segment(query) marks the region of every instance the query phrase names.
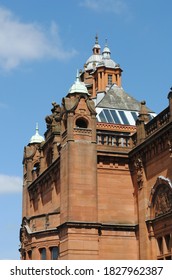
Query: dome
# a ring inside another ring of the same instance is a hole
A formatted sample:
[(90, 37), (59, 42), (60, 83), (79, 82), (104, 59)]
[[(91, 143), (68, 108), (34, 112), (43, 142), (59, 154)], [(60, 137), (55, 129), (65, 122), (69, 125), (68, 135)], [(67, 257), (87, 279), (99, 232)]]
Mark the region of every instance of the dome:
[(36, 143), (40, 143), (44, 141), (44, 137), (40, 135), (39, 134), (38, 124), (36, 124), (36, 131), (35, 135), (32, 136), (29, 143), (31, 144)]
[(86, 66), (87, 70), (90, 69), (94, 69), (95, 67), (96, 66), (100, 63), (102, 62), (102, 55), (100, 54), (94, 54), (90, 56), (86, 62)]
[(117, 67), (118, 64), (114, 61), (111, 59), (103, 59), (103, 63), (105, 66), (105, 67), (109, 68), (113, 68)]
[(86, 62), (86, 70), (90, 70), (95, 68), (98, 64), (99, 63), (102, 61), (102, 56), (100, 50), (101, 48), (98, 42), (98, 36), (96, 35), (95, 39), (95, 43), (92, 49), (93, 50), (93, 54), (90, 56)]
[(110, 58), (111, 53), (109, 48), (108, 48), (107, 44), (106, 44), (103, 50), (102, 55), (102, 65), (103, 63), (105, 67), (111, 68), (115, 68), (117, 65), (117, 63), (115, 61)]
[(81, 82), (79, 78), (79, 74), (77, 70), (77, 73), (76, 80), (69, 90), (68, 94), (69, 92), (69, 94), (76, 93), (86, 93), (88, 96), (89, 94), (84, 82)]
[(111, 54), (110, 50), (107, 46), (106, 44), (105, 48), (104, 48), (102, 53), (103, 59), (108, 59), (106, 58), (110, 59), (110, 54)]

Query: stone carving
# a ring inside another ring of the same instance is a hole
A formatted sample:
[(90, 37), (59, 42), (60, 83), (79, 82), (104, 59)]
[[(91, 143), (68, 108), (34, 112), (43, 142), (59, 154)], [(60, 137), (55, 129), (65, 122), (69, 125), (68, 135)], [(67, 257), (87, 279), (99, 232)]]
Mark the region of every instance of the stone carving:
[(172, 140), (168, 140), (169, 154), (170, 152), (170, 158), (172, 158)]
[(28, 223), (26, 218), (24, 218), (21, 226), (20, 232), (20, 236), (21, 248), (28, 243), (29, 239), (28, 233), (27, 232), (26, 227), (28, 227)]
[(154, 207), (155, 218), (156, 217), (162, 215), (172, 210), (172, 189), (171, 191), (170, 187), (164, 185), (160, 185), (162, 186), (159, 186), (155, 194)]
[(77, 107), (80, 99), (79, 97), (76, 97), (73, 99), (66, 97), (67, 98), (63, 98), (62, 106), (63, 105), (65, 109), (65, 111), (70, 112), (74, 111)]
[(24, 151), (24, 159), (32, 159), (36, 153), (37, 149), (36, 146), (25, 146)]
[(94, 115), (98, 114), (96, 113), (94, 101), (90, 99), (87, 99), (86, 102), (88, 108), (93, 115)]
[(45, 120), (47, 124), (47, 128), (49, 128), (53, 126), (57, 126), (58, 129), (60, 127), (60, 123), (62, 115), (61, 113), (61, 109), (60, 105), (55, 102), (52, 103), (53, 107), (52, 110), (51, 108), (52, 114), (48, 116), (46, 116)]
[(23, 245), (26, 244), (27, 244), (28, 240), (27, 233), (26, 235), (26, 230), (23, 226), (21, 229), (21, 231), (20, 240)]
[(137, 179), (138, 188), (141, 189), (142, 189), (143, 185), (143, 164), (141, 158), (137, 158), (134, 163), (135, 169), (136, 169)]

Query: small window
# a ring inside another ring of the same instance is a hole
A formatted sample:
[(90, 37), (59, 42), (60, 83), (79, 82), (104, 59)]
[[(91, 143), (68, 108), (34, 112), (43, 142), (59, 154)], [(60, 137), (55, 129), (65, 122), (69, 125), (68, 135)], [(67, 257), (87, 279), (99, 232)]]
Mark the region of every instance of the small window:
[(38, 163), (36, 163), (33, 168), (32, 171), (32, 180), (34, 180), (39, 176), (40, 168), (40, 164)]
[(159, 255), (162, 255), (163, 253), (163, 241), (162, 237), (159, 237), (157, 240), (159, 252)]
[(108, 85), (112, 85), (112, 75), (108, 75)]
[(59, 247), (54, 246), (56, 247), (52, 247), (50, 248), (51, 256), (51, 260), (57, 260), (59, 256)]
[(171, 241), (170, 234), (166, 235), (165, 236), (165, 242), (167, 251), (170, 252), (171, 250)]
[(41, 248), (40, 251), (40, 259), (42, 260), (46, 260), (46, 248)]
[(79, 128), (87, 128), (88, 124), (86, 120), (82, 118), (78, 118), (76, 121), (76, 127)]

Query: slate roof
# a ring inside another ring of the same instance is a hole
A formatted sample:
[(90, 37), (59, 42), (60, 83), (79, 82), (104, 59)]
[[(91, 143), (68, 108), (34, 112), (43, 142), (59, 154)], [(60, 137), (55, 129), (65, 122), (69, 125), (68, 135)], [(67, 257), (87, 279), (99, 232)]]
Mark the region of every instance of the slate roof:
[[(114, 109), (123, 110), (135, 111), (139, 112), (140, 110), (140, 102), (125, 92), (123, 88), (121, 87), (119, 87), (115, 84), (114, 83), (111, 87), (100, 102), (98, 103), (96, 107), (106, 108), (110, 108)], [(149, 112), (153, 112), (153, 111), (146, 107), (148, 111)]]

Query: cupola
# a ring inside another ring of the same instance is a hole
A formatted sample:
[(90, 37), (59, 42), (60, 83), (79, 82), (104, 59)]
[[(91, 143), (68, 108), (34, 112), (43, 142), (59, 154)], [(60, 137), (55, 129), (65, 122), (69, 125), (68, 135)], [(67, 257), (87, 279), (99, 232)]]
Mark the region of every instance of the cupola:
[(97, 64), (101, 62), (102, 60), (101, 48), (98, 42), (98, 36), (96, 35), (95, 39), (95, 43), (92, 50), (93, 50), (93, 54), (90, 56), (86, 62), (85, 67), (87, 68), (84, 70), (90, 70), (94, 69), (97, 65)]
[(118, 66), (119, 66), (115, 61), (111, 59), (111, 52), (107, 44), (107, 41), (106, 44), (103, 50), (102, 55), (102, 62), (105, 66), (110, 68), (114, 68)]
[(76, 80), (69, 90), (68, 95), (75, 93), (83, 93), (89, 95), (90, 95), (88, 92), (87, 87), (86, 89), (85, 83), (80, 81), (79, 74), (77, 70)]
[(36, 130), (35, 134), (31, 137), (29, 144), (43, 143), (42, 142), (44, 141), (44, 137), (39, 134), (38, 122), (36, 125)]

